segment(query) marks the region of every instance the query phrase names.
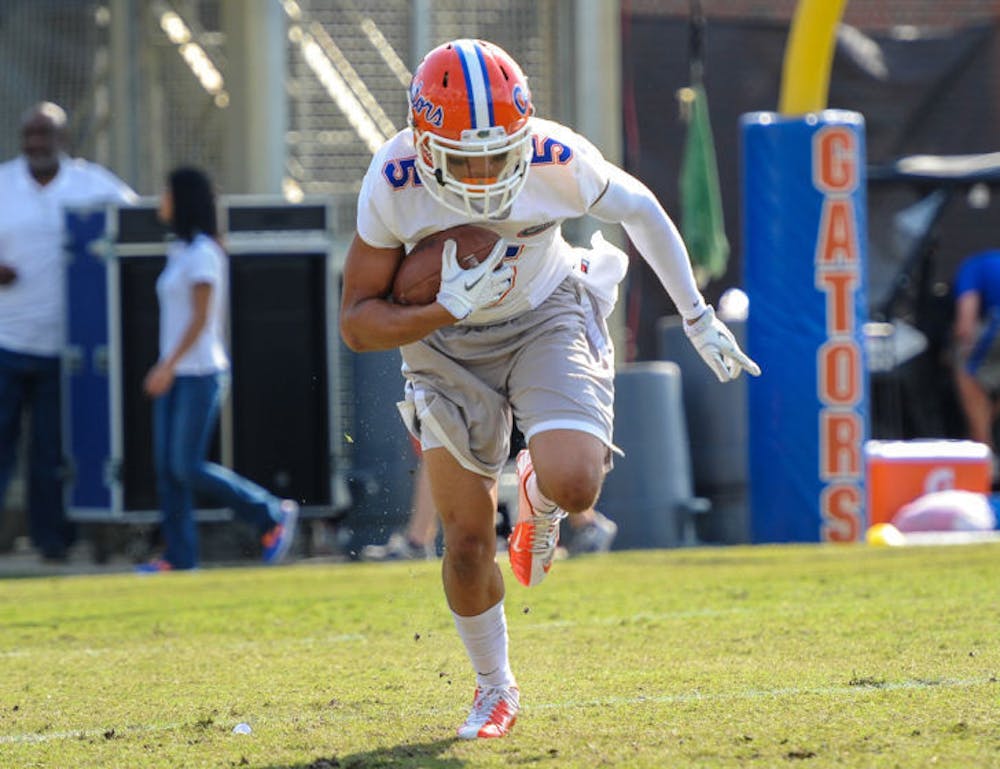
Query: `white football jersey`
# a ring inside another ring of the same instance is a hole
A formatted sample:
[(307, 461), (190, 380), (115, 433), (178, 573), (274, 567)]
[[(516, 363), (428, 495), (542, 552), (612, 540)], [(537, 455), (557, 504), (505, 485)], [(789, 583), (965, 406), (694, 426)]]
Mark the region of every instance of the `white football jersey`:
[(507, 241), (506, 261), (514, 268), (513, 286), (498, 304), (474, 312), (462, 323), (483, 324), (505, 320), (541, 304), (570, 273), (579, 257), (562, 237), (561, 222), (585, 215), (607, 186), (612, 169), (598, 150), (585, 138), (561, 124), (538, 118), (531, 118), (534, 152), (526, 184), (508, 211), (499, 219), (471, 220), (447, 208), (425, 191), (416, 171), (412, 132), (405, 128), (379, 148), (366, 173), (358, 203), (357, 234), (369, 245), (381, 248), (395, 248), (402, 244), (408, 250), (423, 237), (459, 224), (472, 223), (492, 229)]

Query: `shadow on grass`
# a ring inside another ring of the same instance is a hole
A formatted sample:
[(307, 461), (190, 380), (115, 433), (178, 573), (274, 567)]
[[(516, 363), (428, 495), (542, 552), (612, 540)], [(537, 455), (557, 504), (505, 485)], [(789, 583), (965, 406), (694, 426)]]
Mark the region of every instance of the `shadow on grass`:
[(396, 769), (456, 769), (465, 766), (465, 762), (454, 757), (441, 758), (441, 754), (458, 740), (454, 737), (430, 742), (404, 744), (340, 756), (319, 757), (307, 763), (291, 765), (269, 765), (259, 769), (374, 769), (384, 767), (392, 767)]

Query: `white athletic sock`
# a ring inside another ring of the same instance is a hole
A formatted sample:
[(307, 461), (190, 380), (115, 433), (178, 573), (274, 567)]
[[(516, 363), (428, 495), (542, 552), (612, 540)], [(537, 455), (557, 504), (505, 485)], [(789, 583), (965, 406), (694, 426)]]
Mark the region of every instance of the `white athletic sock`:
[(452, 612), (455, 624), (477, 676), (477, 683), (479, 687), (513, 685), (515, 680), (509, 664), (507, 627), (503, 599), (499, 603), (477, 616), (465, 617)]
[(537, 474), (532, 472), (526, 483), (526, 487), (527, 497), (535, 512), (541, 514), (547, 514), (551, 513), (557, 508), (557, 504), (545, 496), (539, 489), (537, 479)]

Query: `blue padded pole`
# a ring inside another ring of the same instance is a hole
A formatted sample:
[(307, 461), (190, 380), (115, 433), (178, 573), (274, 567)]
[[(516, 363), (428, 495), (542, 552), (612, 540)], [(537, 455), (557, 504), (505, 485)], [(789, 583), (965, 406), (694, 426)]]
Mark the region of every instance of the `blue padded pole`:
[(753, 542), (857, 541), (865, 532), (863, 443), (868, 433), (868, 395), (863, 339), (867, 237), (866, 218), (864, 124), (859, 113), (827, 110), (798, 117), (784, 117), (771, 112), (745, 114), (741, 120), (743, 204), (744, 282), (749, 299), (747, 346), (764, 371), (748, 383), (750, 527)]

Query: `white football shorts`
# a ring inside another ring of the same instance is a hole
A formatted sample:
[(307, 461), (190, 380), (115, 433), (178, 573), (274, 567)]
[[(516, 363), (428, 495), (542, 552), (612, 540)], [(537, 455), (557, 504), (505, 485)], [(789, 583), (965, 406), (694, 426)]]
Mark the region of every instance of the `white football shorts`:
[(445, 447), (465, 468), (490, 478), (497, 477), (509, 456), (512, 419), (528, 441), (536, 434), (553, 429), (570, 429), (593, 435), (613, 450), (614, 360), (612, 342), (594, 297), (576, 277), (568, 277), (540, 306), (508, 321), (486, 325), (458, 325), (441, 328), (420, 341), (401, 347), (406, 398), (397, 405), (408, 428), (425, 449)]

